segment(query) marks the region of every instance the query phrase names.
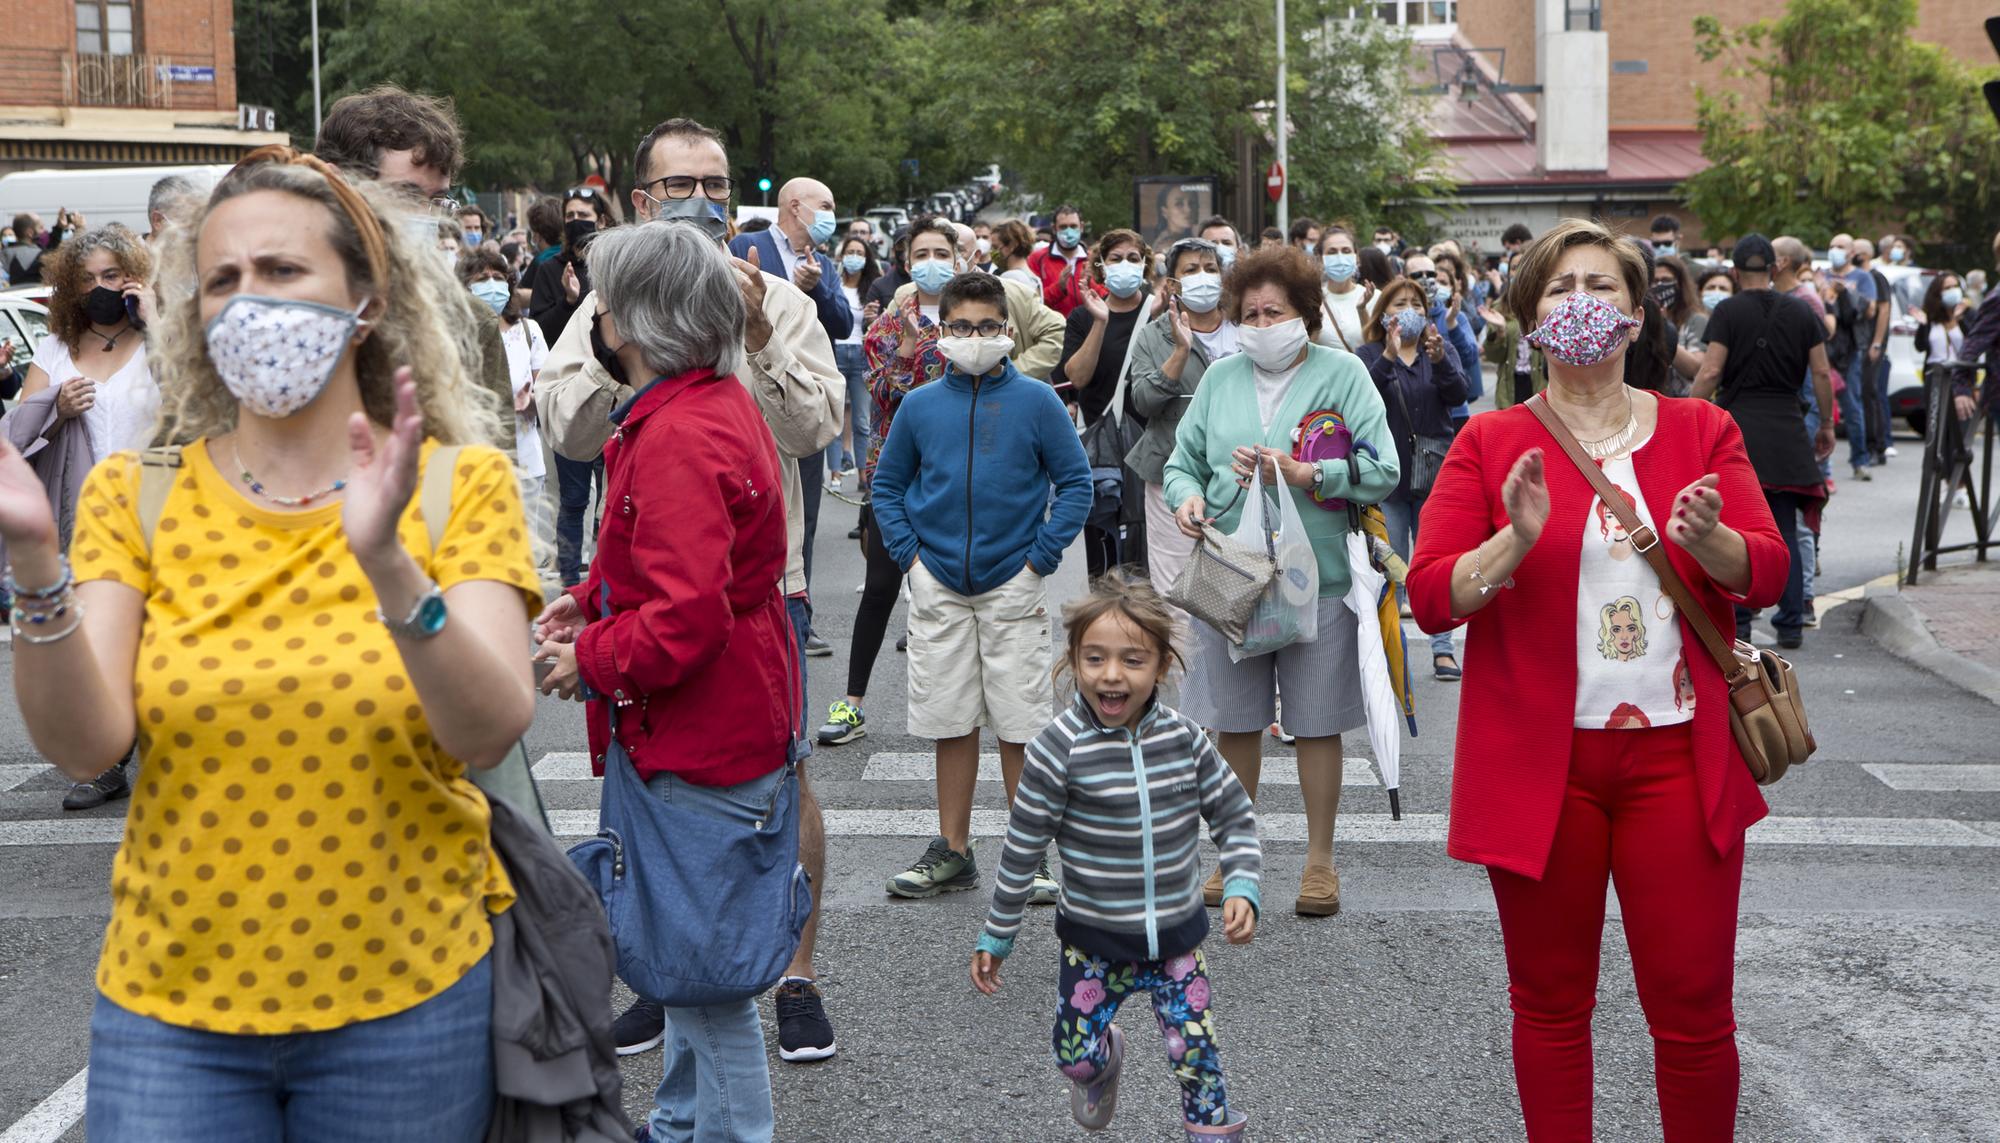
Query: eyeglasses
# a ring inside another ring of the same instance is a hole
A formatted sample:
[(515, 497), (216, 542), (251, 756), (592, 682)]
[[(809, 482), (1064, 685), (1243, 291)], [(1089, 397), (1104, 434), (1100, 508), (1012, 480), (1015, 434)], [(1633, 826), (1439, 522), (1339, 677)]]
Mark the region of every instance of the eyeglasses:
[(976, 324), (961, 319), (942, 323), (941, 328), (947, 335), (960, 338), (975, 336), (986, 338), (996, 337), (1004, 333), (1007, 327), (1004, 322), (992, 320), (982, 321)]
[(698, 178), (687, 176), (666, 176), (651, 181), (640, 189), (650, 197), (659, 202), (660, 197), (651, 193), (651, 188), (658, 186), (666, 200), (684, 200), (692, 197), (698, 186), (706, 198), (716, 201), (726, 201), (731, 195), (735, 182), (732, 178), (724, 176), (713, 176)]

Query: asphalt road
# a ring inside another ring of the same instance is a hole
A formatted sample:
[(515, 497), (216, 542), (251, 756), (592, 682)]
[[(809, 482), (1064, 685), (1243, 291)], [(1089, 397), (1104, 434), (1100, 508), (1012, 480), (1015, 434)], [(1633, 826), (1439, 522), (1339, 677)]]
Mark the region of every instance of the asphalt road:
[[(1738, 1138), (1763, 1141), (2000, 1140), (2000, 710), (1884, 654), (1856, 631), (1859, 609), (1835, 594), (1895, 571), (1915, 494), (1914, 446), (1871, 482), (1844, 486), (1828, 516), (1820, 585), (1822, 624), (1798, 656), (1822, 750), (1769, 794), (1775, 820), (1753, 833), (1743, 898), (1737, 991), (1744, 1082)], [(1353, 760), (1336, 848), (1345, 890), (1341, 917), (1307, 921), (1286, 909), (1303, 861), (1297, 786), (1268, 782), (1262, 798), (1269, 908), (1253, 946), (1209, 945), (1216, 1015), (1232, 1101), (1250, 1113), (1253, 1137), (1270, 1140), (1501, 1140), (1522, 1138), (1509, 1064), (1505, 979), (1498, 930), (1483, 872), (1445, 858), (1441, 840), (1457, 691), (1423, 677), (1418, 685), (1420, 737), (1405, 744), (1402, 823), (1387, 822), (1385, 795)], [(978, 789), (982, 890), (913, 903), (884, 897), (881, 882), (917, 856), (934, 827), (928, 743), (903, 734), (904, 658), (885, 646), (868, 697), (869, 735), (809, 763), (832, 829), (819, 967), (842, 1053), (822, 1065), (773, 1063), (780, 1140), (1059, 1140), (1079, 1138), (1048, 1049), (1057, 949), (1047, 912), (1032, 916), (996, 999), (978, 996), (966, 980), (966, 962), (984, 916), (1004, 802), (997, 781)], [(56, 809), (64, 783), (35, 756), (11, 702), (0, 717), (0, 1143), (77, 1140), (93, 963), (108, 909), (107, 869), (124, 802), (81, 816)], [(1597, 1130), (1604, 1140), (1658, 1139), (1649, 1047), (1618, 925), (1607, 926), (1597, 1034)], [(822, 511), (815, 581), (819, 628), (837, 654), (808, 663), (814, 717), (842, 692), (861, 558), (846, 535), (854, 510), (829, 496)], [(1112, 1141), (1176, 1139), (1177, 1101), (1143, 1003), (1122, 1016), (1133, 1052)], [(597, 789), (565, 755), (582, 750), (581, 709), (545, 700), (528, 742), (560, 821), (588, 821)], [(657, 1051), (626, 1061), (627, 1107), (641, 1115), (660, 1074)], [(1051, 586), (1058, 600), (1082, 588), (1077, 552)], [(1290, 751), (1271, 743), (1268, 773), (1283, 773)]]

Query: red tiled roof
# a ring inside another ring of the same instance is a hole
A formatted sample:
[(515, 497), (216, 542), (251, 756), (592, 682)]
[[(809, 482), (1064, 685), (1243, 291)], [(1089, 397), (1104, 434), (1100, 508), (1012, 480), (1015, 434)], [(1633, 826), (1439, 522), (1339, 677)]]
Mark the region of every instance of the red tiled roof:
[(1605, 171), (1545, 172), (1538, 167), (1536, 143), (1531, 139), (1440, 139), (1448, 171), (1462, 188), (1584, 184), (1603, 185), (1666, 186), (1676, 184), (1711, 165), (1701, 152), (1699, 132), (1614, 132), (1610, 135), (1608, 165)]

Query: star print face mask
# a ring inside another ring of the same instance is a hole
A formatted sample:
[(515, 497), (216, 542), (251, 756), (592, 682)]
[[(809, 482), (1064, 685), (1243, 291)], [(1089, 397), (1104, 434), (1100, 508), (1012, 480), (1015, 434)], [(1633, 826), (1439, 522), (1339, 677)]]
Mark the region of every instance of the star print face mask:
[(322, 393), (361, 322), (359, 314), (367, 302), (353, 312), (314, 302), (238, 294), (204, 329), (209, 355), (221, 379), (243, 409), (264, 418), (285, 418), (305, 408)]
[(1625, 314), (1612, 305), (1587, 292), (1579, 290), (1569, 294), (1527, 338), (1529, 342), (1557, 360), (1574, 366), (1591, 366), (1606, 360), (1617, 352), (1641, 321)]

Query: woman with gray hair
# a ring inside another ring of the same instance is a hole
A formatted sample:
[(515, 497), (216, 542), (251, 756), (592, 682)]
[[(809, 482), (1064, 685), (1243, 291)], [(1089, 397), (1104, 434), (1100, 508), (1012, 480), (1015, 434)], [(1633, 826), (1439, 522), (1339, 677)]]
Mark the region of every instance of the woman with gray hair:
[[(607, 512), (588, 579), (554, 602), (538, 621), (539, 657), (554, 661), (542, 690), (574, 698), (588, 686), (591, 757), (614, 766), (630, 765), (649, 791), (680, 811), (714, 818), (717, 833), (752, 829), (798, 791), (786, 761), (799, 711), (797, 663), (782, 592), (787, 544), (777, 447), (750, 394), (733, 375), (741, 368), (745, 304), (725, 255), (695, 227), (656, 222), (601, 233), (588, 253), (598, 308), (591, 340), (614, 377), (638, 390), (612, 417), (620, 426), (606, 447)], [(649, 1127), (653, 1138), (770, 1140), (774, 1126), (763, 1034), (754, 998), (698, 1007), (667, 1007), (666, 1067)], [(761, 871), (718, 859), (713, 877), (747, 883)], [(627, 848), (627, 859), (638, 864), (646, 853)]]

